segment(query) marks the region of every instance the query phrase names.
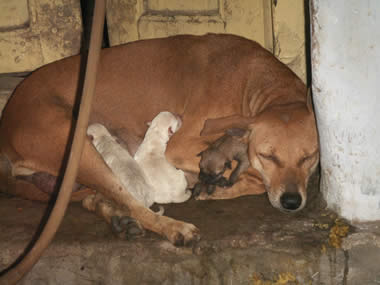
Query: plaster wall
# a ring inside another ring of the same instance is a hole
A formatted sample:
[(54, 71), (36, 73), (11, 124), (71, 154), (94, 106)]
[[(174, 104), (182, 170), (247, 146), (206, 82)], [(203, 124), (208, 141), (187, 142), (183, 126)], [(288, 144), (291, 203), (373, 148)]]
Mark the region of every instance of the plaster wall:
[(41, 66), (60, 59), (66, 57), (79, 53), (80, 49), (82, 28), (80, 2), (79, 0), (0, 0), (0, 73), (8, 73), (32, 71)]
[(304, 4), (304, 0), (291, 0), (291, 5), (289, 1), (277, 1), (277, 3), (272, 5), (273, 35), (274, 54), (280, 61), (284, 63), (306, 83), (306, 68), (305, 45), (305, 23)]
[(107, 0), (107, 19), (109, 38), (112, 46), (141, 39), (163, 37), (179, 34), (231, 33), (255, 40), (272, 52), (283, 62), (288, 66), (306, 83), (304, 0), (273, 1), (263, 0), (199, 0), (195, 1), (179, 0)]
[(334, 209), (344, 217), (354, 221), (363, 221), (380, 220), (380, 93), (378, 86), (380, 77), (380, 2), (376, 0), (337, 0), (333, 1), (323, 0), (312, 0), (311, 12), (312, 20), (312, 62), (313, 92), (321, 146), (322, 190), (330, 208)]

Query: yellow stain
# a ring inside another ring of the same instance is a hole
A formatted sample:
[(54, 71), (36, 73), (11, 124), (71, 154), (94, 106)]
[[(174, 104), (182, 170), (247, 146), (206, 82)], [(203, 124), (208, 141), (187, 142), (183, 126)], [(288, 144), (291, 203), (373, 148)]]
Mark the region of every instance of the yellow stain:
[(292, 282), (292, 284), (298, 284), (296, 277), (292, 273), (288, 272), (283, 272), (285, 273), (279, 273), (276, 279), (277, 280), (264, 280), (256, 273), (255, 272), (252, 276), (252, 285), (285, 285), (290, 283), (288, 282)]
[(341, 246), (343, 238), (347, 236), (349, 230), (349, 226), (343, 223), (341, 220), (337, 219), (335, 221), (335, 225), (330, 229), (329, 238), (329, 242), (328, 240), (329, 245), (335, 248), (341, 248)]

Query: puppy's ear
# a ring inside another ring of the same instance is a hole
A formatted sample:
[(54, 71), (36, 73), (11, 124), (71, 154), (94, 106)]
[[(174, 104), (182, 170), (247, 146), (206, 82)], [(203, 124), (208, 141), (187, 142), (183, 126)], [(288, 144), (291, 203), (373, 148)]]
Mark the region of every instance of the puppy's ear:
[(171, 126), (169, 127), (168, 128), (168, 136), (171, 137), (174, 133), (174, 132)]
[(202, 136), (212, 135), (222, 133), (224, 133), (226, 130), (234, 128), (247, 129), (250, 124), (254, 122), (255, 119), (250, 117), (246, 117), (239, 115), (233, 115), (231, 116), (213, 119), (207, 119), (204, 124), (203, 128), (200, 134)]
[(232, 168), (231, 160), (230, 162), (229, 160), (225, 162), (225, 166), (229, 169), (233, 169)]

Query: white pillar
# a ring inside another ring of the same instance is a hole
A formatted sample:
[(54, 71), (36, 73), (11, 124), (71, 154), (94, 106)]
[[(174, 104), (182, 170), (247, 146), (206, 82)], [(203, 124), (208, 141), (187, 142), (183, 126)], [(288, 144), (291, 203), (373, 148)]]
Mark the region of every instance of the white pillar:
[(311, 0), (312, 46), (312, 65), (313, 91), (321, 148), (321, 155), (322, 179), (321, 188), (329, 206), (344, 217), (354, 221), (367, 221), (380, 220), (380, 0)]

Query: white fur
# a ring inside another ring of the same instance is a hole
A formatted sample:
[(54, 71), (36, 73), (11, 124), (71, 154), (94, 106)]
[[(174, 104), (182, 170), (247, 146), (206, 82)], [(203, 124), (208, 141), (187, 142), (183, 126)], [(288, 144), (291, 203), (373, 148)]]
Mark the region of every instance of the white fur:
[(150, 183), (144, 172), (141, 168), (131, 156), (128, 151), (128, 150), (122, 147), (103, 125), (99, 124), (93, 124), (87, 128), (87, 134), (93, 137), (93, 144), (111, 170), (120, 180), (122, 184), (134, 197), (136, 199), (142, 203), (147, 207), (150, 207), (154, 202), (154, 189)]
[(167, 144), (171, 135), (175, 133), (181, 126), (182, 122), (180, 118), (169, 112), (161, 112), (152, 121), (145, 135), (143, 142), (139, 147), (134, 157), (134, 158), (144, 171), (155, 190), (155, 194), (154, 201), (158, 203), (176, 203), (183, 202), (189, 199), (191, 195), (191, 191), (187, 190), (187, 181), (183, 171), (175, 168), (166, 160), (165, 153)]

